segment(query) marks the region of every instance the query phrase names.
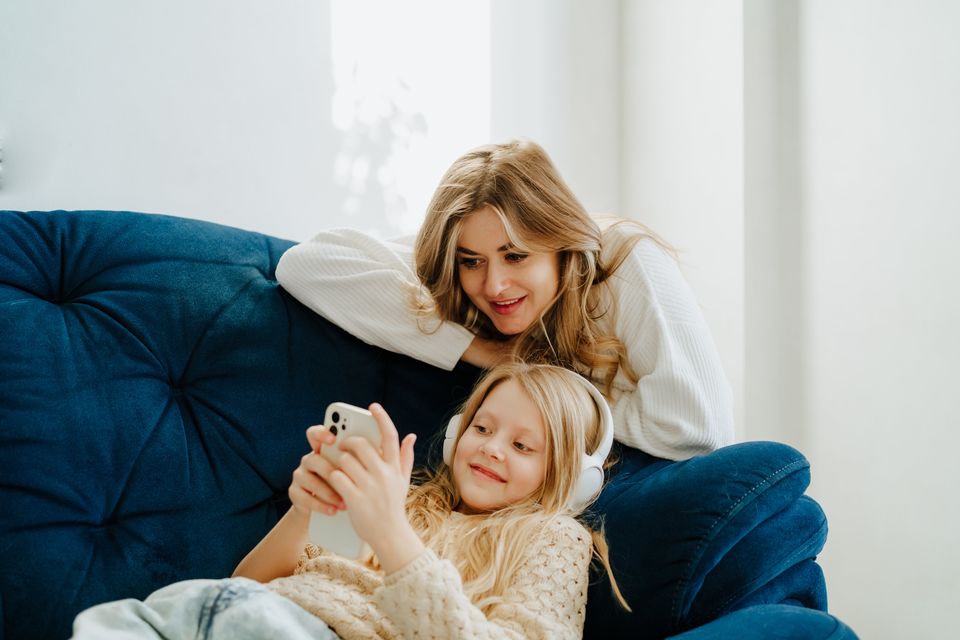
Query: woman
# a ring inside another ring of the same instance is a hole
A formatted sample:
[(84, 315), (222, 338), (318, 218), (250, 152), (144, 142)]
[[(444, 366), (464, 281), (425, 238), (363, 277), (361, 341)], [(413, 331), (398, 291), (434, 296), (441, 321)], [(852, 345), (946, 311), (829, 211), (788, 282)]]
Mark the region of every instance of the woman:
[(625, 220), (595, 219), (586, 212), (540, 146), (530, 141), (514, 141), (472, 150), (453, 163), (436, 190), (412, 252), (408, 242), (380, 242), (355, 230), (331, 230), (288, 250), (280, 260), (276, 275), (282, 286), (305, 305), (366, 342), (451, 370), (459, 359), (487, 368), (512, 354), (526, 361), (545, 362), (575, 369), (594, 380), (611, 402), (619, 442), (660, 458), (679, 461), (733, 442), (732, 394), (705, 321), (667, 246), (640, 225)]
[[(825, 584), (813, 558), (823, 542), (822, 519), (800, 511), (807, 462), (796, 450), (772, 442), (733, 445), (732, 395), (707, 325), (667, 245), (638, 223), (587, 214), (540, 145), (523, 140), (479, 147), (456, 160), (440, 181), (416, 240), (381, 241), (352, 229), (326, 231), (284, 253), (276, 273), (282, 286), (306, 306), (366, 342), (451, 370), (460, 360), (485, 368), (511, 357), (574, 369), (593, 381), (611, 402), (620, 463), (591, 511), (603, 515), (621, 588), (635, 613), (624, 614), (602, 579), (591, 591), (587, 633), (592, 623), (645, 637), (664, 637), (751, 602), (797, 602), (813, 607), (825, 607)], [(317, 488), (317, 498), (328, 505), (340, 504), (340, 495), (326, 484)], [(780, 522), (792, 528), (795, 539), (769, 533)]]

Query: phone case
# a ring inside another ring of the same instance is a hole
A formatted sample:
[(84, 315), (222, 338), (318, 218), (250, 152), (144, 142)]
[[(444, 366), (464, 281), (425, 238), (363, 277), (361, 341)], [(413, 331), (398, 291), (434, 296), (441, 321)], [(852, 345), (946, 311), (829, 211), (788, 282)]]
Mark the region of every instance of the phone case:
[[(336, 435), (336, 444), (322, 447), (321, 454), (333, 464), (338, 466), (341, 453), (339, 446), (342, 439), (352, 436), (364, 437), (378, 447), (380, 443), (380, 432), (375, 420), (369, 411), (346, 403), (336, 402), (329, 405), (326, 411), (324, 425)], [(347, 511), (339, 511), (332, 516), (317, 512), (311, 513), (308, 532), (310, 542), (343, 557), (357, 558), (364, 552), (365, 542), (355, 533)]]

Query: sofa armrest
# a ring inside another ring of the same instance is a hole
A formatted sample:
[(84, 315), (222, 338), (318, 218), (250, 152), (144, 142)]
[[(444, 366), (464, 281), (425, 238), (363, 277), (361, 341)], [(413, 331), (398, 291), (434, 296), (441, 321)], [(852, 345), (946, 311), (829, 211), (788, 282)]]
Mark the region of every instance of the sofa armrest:
[(623, 611), (610, 596), (609, 583), (601, 576), (590, 588), (586, 628), (586, 637), (629, 637), (659, 638), (701, 625), (731, 611), (759, 603), (784, 602), (825, 610), (826, 598), (824, 577), (814, 560), (826, 540), (826, 519), (816, 502), (802, 495), (809, 483), (809, 462), (790, 446), (769, 442), (749, 442), (726, 447), (710, 454), (679, 462), (660, 460), (633, 450), (622, 449), (622, 459), (592, 511), (603, 519), (614, 572), (633, 613)]

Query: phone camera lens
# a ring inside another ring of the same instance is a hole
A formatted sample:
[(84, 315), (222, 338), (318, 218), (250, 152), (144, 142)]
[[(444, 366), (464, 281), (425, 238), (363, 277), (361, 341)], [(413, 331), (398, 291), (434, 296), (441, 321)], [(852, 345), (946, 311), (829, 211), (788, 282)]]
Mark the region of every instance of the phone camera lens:
[(331, 416), (332, 420), (333, 423), (339, 422), (340, 418), (339, 413), (335, 411), (334, 411)]
[(330, 431), (335, 437), (337, 434), (338, 430), (336, 425), (330, 427)]

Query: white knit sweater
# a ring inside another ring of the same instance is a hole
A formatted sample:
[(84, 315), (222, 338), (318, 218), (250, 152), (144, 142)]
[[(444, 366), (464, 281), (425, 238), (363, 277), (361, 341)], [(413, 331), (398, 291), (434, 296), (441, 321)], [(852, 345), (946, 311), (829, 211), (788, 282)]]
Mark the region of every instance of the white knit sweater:
[[(692, 292), (672, 257), (652, 240), (643, 239), (636, 246), (609, 281), (608, 294), (616, 297), (617, 316), (601, 319), (601, 329), (618, 337), (626, 347), (629, 361), (640, 378), (634, 385), (620, 372), (615, 379), (611, 405), (615, 422), (615, 437), (623, 443), (659, 457), (681, 460), (734, 442), (732, 394), (713, 340)], [(413, 267), (412, 238), (383, 242), (353, 229), (340, 229), (323, 232), (307, 242), (292, 247), (280, 258), (276, 275), (281, 285), (300, 302), (365, 342), (450, 370), (454, 367), (475, 336), (464, 327), (437, 319), (426, 326), (414, 311), (411, 301), (420, 288)], [(631, 230), (624, 224), (605, 231), (605, 246), (614, 246)]]
[[(429, 549), (399, 571), (386, 576), (348, 559), (326, 553), (310, 545), (293, 576), (272, 581), (267, 587), (293, 601), (323, 620), (344, 640), (390, 639), (447, 640), (454, 638), (466, 640), (523, 639), (560, 640), (582, 638), (592, 547), (591, 536), (574, 518), (560, 517), (530, 544), (528, 557), (505, 590), (505, 599), (485, 614), (464, 595), (459, 574), (451, 562), (440, 559)], [(453, 512), (451, 518), (463, 517)]]

